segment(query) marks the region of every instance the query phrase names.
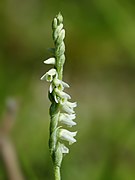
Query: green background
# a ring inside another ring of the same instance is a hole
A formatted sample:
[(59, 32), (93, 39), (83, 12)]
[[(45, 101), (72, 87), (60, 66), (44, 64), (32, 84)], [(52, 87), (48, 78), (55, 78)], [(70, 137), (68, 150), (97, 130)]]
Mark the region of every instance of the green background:
[[(67, 0), (63, 1), (41, 0), (0, 0), (0, 106), (1, 120), (5, 105), (5, 100), (9, 97), (13, 97), (19, 101), (19, 112), (17, 116), (16, 122), (10, 136), (15, 146), (22, 172), (26, 179), (35, 180), (41, 180), (46, 179), (53, 180), (53, 172), (51, 160), (48, 149), (49, 119), (48, 111), (50, 103), (47, 97), (48, 83), (40, 81), (40, 77), (51, 67), (43, 64), (44, 60), (51, 56), (47, 49), (53, 46), (51, 24), (52, 20), (55, 16), (60, 11), (64, 17), (64, 26), (66, 30), (66, 62), (64, 68), (64, 80), (69, 83), (71, 87), (67, 92), (72, 95), (72, 101), (77, 101), (78, 105), (76, 109), (77, 117), (77, 126), (72, 128), (72, 131), (78, 131), (77, 142), (70, 147), (70, 153), (64, 157), (61, 171), (63, 180), (135, 180), (135, 1), (131, 0)], [(0, 166), (0, 180), (5, 180), (9, 177), (1, 157)]]

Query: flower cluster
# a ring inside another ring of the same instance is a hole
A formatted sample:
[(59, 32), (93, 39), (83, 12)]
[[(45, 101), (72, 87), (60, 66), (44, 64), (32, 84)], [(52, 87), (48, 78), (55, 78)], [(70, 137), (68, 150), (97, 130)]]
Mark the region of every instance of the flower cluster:
[[(58, 117), (59, 122), (64, 124), (68, 126), (69, 127), (76, 125), (76, 122), (72, 121), (76, 118), (76, 115), (74, 109), (77, 105), (77, 103), (75, 102), (69, 102), (69, 99), (71, 99), (71, 96), (63, 91), (65, 87), (66, 88), (69, 88), (69, 85), (63, 81), (59, 79), (58, 78), (58, 74), (56, 69), (54, 68), (51, 69), (41, 77), (41, 80), (45, 80), (48, 82), (50, 82), (49, 93), (53, 96), (55, 103), (59, 104), (59, 107), (60, 111)], [(74, 137), (74, 135), (75, 137), (77, 132), (71, 132), (65, 129), (60, 128), (59, 127), (57, 136), (62, 140), (65, 140), (69, 142), (69, 144), (76, 142), (76, 139)], [(43, 62), (46, 64), (54, 64), (55, 66), (55, 58), (50, 58)], [(61, 147), (63, 153), (68, 153), (69, 151), (65, 147), (63, 144)], [(64, 150), (63, 149), (63, 148), (67, 150), (66, 151)]]
[(65, 92), (64, 91), (65, 88), (69, 88), (69, 85), (62, 80), (63, 72), (63, 67), (65, 60), (65, 54), (64, 56), (65, 48), (64, 40), (65, 36), (65, 31), (63, 28), (63, 18), (61, 14), (59, 13), (53, 21), (52, 25), (53, 33), (53, 37), (55, 48), (52, 49), (54, 54), (54, 56), (44, 61), (45, 64), (53, 65), (53, 68), (51, 69), (47, 72), (41, 77), (41, 80), (45, 80), (50, 83), (49, 92), (49, 98), (52, 103), (50, 109), (50, 115), (51, 119), (50, 126), (50, 137), (49, 142), (50, 152), (55, 166), (60, 167), (62, 162), (63, 154), (67, 154), (70, 150), (60, 141), (68, 141), (70, 145), (76, 142), (75, 135), (76, 137), (77, 132), (71, 132), (63, 128), (61, 127), (63, 126), (58, 126), (59, 123), (63, 124), (69, 127), (76, 125), (76, 122), (73, 120), (77, 117), (76, 116), (74, 109), (77, 105), (77, 103), (75, 102), (70, 102), (71, 96)]

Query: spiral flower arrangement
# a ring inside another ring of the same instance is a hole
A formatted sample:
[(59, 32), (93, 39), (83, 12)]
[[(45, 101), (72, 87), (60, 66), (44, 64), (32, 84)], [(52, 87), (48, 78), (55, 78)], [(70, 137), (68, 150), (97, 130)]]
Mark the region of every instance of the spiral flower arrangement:
[(53, 39), (55, 48), (51, 49), (53, 53), (53, 57), (50, 58), (44, 61), (45, 64), (49, 64), (53, 65), (53, 68), (51, 69), (41, 77), (41, 80), (45, 80), (50, 83), (49, 92), (48, 91), (48, 96), (51, 102), (50, 111), (49, 110), (50, 116), (50, 129), (49, 146), (50, 152), (52, 159), (54, 167), (55, 180), (60, 180), (61, 178), (60, 173), (60, 169), (62, 161), (64, 154), (65, 154), (69, 153), (69, 149), (63, 144), (63, 141), (68, 141), (70, 146), (72, 144), (77, 141), (74, 137), (76, 136), (77, 132), (71, 132), (68, 130), (63, 128), (62, 125), (65, 125), (69, 127), (76, 125), (76, 122), (73, 120), (77, 117), (76, 116), (74, 109), (77, 105), (77, 103), (75, 102), (70, 102), (71, 96), (65, 92), (64, 91), (65, 88), (69, 88), (69, 85), (62, 80), (63, 78), (63, 67), (65, 60), (65, 46), (64, 42), (65, 34), (65, 29), (63, 29), (63, 18), (61, 14), (59, 13), (54, 19), (52, 23)]

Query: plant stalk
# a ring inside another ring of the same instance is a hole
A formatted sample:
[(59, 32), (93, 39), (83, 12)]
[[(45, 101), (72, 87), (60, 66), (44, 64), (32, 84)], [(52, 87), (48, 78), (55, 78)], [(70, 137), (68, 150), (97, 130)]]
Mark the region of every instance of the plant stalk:
[(60, 169), (60, 167), (59, 166), (55, 166), (54, 169), (55, 180), (61, 180)]

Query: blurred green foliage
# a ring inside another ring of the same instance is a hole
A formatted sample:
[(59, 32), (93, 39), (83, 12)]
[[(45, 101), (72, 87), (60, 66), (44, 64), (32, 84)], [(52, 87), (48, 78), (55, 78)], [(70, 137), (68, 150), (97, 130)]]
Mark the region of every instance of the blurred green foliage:
[[(40, 77), (49, 68), (41, 62), (51, 55), (46, 49), (53, 46), (51, 31), (51, 22), (53, 18), (60, 10), (63, 13), (66, 32), (66, 52), (67, 60), (65, 64), (65, 80), (71, 84), (70, 92), (73, 96), (74, 100), (78, 102), (77, 115), (77, 120), (78, 126), (74, 128), (78, 131), (78, 141), (71, 149), (71, 153), (65, 157), (62, 168), (62, 176), (64, 180), (76, 179), (81, 180), (135, 180), (135, 174), (135, 92), (135, 16), (135, 1), (131, 0), (93, 0), (73, 1), (69, 0), (62, 1), (58, 0), (54, 1), (36, 0), (0, 0), (0, 20), (1, 24), (0, 33), (0, 108), (1, 116), (4, 109), (4, 105), (5, 99), (9, 96), (13, 96), (18, 98), (20, 102), (20, 108), (16, 123), (11, 135), (16, 148), (21, 168), (23, 173), (26, 178), (32, 180), (53, 179), (52, 166), (48, 150), (48, 140), (49, 118), (48, 112), (49, 102), (47, 99), (47, 91), (48, 87), (47, 83), (40, 82)], [(6, 169), (2, 161), (0, 163), (0, 179), (3, 180), (7, 179)]]

